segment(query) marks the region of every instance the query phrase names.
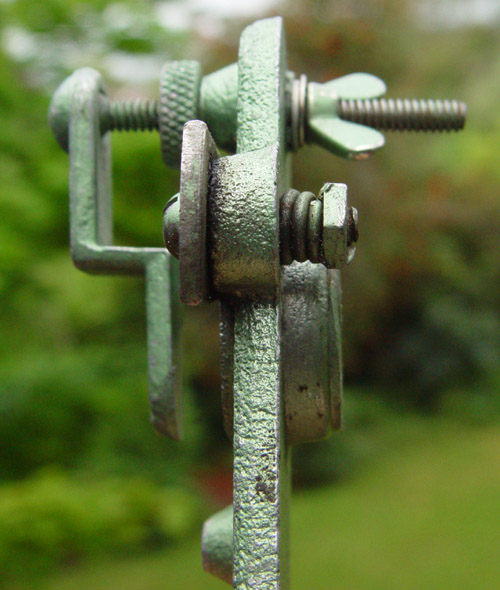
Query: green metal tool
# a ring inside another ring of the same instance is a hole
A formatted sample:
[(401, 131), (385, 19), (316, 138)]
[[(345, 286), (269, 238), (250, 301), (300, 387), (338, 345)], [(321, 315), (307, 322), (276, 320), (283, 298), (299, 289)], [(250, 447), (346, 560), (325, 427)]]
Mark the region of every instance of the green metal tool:
[[(318, 194), (290, 189), (291, 152), (312, 141), (343, 157), (362, 159), (383, 145), (385, 137), (376, 129), (448, 131), (463, 128), (466, 106), (455, 101), (419, 101), (378, 99), (385, 91), (384, 82), (369, 74), (352, 74), (323, 85), (308, 82), (288, 71), (282, 19), (274, 18), (256, 22), (242, 32), (238, 63), (202, 78), (200, 65), (191, 61), (166, 63), (161, 75), (159, 100), (141, 100), (119, 103), (108, 100), (99, 73), (87, 68), (75, 72), (55, 93), (49, 115), (51, 126), (62, 147), (69, 152), (71, 249), (75, 264), (84, 271), (98, 273), (144, 274), (146, 279), (151, 416), (157, 430), (175, 439), (181, 434), (181, 397), (175, 375), (180, 310), (175, 304), (179, 287), (181, 301), (191, 305), (219, 299), (221, 312), (221, 370), (224, 425), (234, 444), (234, 505), (205, 522), (202, 543), (204, 568), (239, 589), (288, 589), (288, 507), (290, 491), (290, 445), (320, 439), (341, 426), (342, 376), (340, 270), (352, 260), (358, 235), (356, 210), (348, 206), (346, 185), (327, 182)], [(166, 249), (114, 247), (112, 232), (109, 130), (158, 130), (165, 164), (181, 168), (180, 192), (165, 207), (163, 223)], [(220, 157), (217, 146), (235, 154)]]

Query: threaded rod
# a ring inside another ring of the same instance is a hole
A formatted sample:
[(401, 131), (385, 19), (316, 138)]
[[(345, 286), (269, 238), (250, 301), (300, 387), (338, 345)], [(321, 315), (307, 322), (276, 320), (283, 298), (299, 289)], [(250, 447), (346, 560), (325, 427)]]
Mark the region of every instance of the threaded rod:
[[(294, 189), (288, 189), (280, 199), (279, 225), (280, 243), (280, 261), (282, 265), (288, 265), (294, 261), (303, 262), (307, 260), (314, 263), (326, 263), (323, 245), (323, 200), (309, 191), (301, 192)], [(174, 257), (179, 258), (179, 234), (180, 212), (178, 194), (169, 200), (164, 209), (163, 216), (163, 234), (166, 247)], [(357, 212), (355, 208), (350, 207), (348, 211), (347, 230), (347, 247), (351, 246), (358, 241)]]
[(339, 99), (338, 104), (338, 116), (343, 119), (382, 130), (393, 131), (419, 131), (430, 132), (457, 131), (464, 128), (466, 113), (466, 104), (455, 100), (393, 99), (385, 99)]
[(158, 129), (158, 101), (152, 99), (142, 98), (131, 99), (124, 101), (111, 101), (103, 96), (100, 105), (100, 115), (101, 129), (102, 133), (109, 131), (150, 131)]
[[(295, 260), (301, 262), (308, 260), (315, 263), (325, 263), (325, 257), (323, 247), (323, 200), (309, 191), (301, 192), (290, 188), (280, 199), (280, 258), (282, 266), (290, 264)], [(348, 246), (358, 241), (357, 212), (352, 206), (349, 210), (348, 227)]]

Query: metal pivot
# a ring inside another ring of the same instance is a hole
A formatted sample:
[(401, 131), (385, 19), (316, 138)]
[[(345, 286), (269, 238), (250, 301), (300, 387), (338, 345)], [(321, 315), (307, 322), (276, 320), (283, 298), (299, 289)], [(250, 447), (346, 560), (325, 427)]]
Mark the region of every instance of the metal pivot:
[[(309, 191), (300, 192), (291, 188), (280, 197), (279, 207), (280, 261), (282, 265), (289, 265), (294, 261), (320, 263), (331, 269), (341, 269), (351, 262), (355, 253), (355, 245), (359, 237), (357, 209), (347, 205), (347, 188), (345, 184), (335, 183), (325, 183), (317, 197)], [(181, 276), (184, 260), (189, 266), (196, 265), (197, 269), (190, 269), (189, 280), (198, 280), (203, 275), (204, 289), (196, 289), (196, 295), (182, 286), (185, 281), (181, 280), (181, 298), (185, 303), (194, 304), (210, 300), (211, 296), (208, 291), (208, 266), (205, 261), (209, 247), (206, 228), (207, 182), (211, 161), (203, 147), (208, 142), (211, 146), (211, 152), (214, 157), (219, 157), (215, 145), (204, 123), (197, 121), (187, 123), (184, 130), (183, 155), (189, 153), (188, 165), (181, 165), (181, 193), (173, 196), (164, 209), (163, 228), (165, 245), (172, 255), (181, 260)], [(186, 189), (186, 175), (191, 176), (193, 166), (201, 173), (199, 190), (193, 194)], [(189, 250), (180, 252), (180, 235), (187, 243)], [(201, 146), (196, 163), (192, 164), (192, 153), (198, 151), (193, 144)], [(196, 127), (200, 129), (199, 137), (192, 134)], [(196, 249), (196, 256), (191, 256), (192, 247)], [(200, 260), (204, 268), (199, 268)], [(181, 202), (183, 215), (181, 220)]]

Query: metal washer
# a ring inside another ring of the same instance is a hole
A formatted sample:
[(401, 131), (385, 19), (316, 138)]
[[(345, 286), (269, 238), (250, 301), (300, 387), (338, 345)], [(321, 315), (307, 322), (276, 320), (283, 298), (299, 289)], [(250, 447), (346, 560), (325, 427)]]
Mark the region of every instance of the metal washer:
[(185, 124), (182, 139), (182, 154), (180, 180), (179, 207), (179, 253), (180, 275), (180, 297), (183, 302), (189, 305), (196, 305), (204, 301), (212, 300), (208, 262), (207, 239), (207, 203), (210, 172), (213, 160), (219, 157), (215, 143), (205, 123), (196, 119)]

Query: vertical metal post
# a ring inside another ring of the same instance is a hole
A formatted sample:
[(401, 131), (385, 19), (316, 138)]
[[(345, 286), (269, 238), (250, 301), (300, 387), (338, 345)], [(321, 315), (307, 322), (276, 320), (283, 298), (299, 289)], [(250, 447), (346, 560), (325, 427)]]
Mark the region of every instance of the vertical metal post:
[[(287, 172), (285, 149), (285, 116), (284, 89), (286, 66), (284, 35), (281, 19), (269, 19), (254, 24), (245, 30), (240, 42), (237, 148), (239, 154), (272, 147), (274, 175), (270, 175), (263, 203), (268, 209), (255, 224), (269, 217), (275, 230), (271, 238), (275, 257), (276, 285), (268, 300), (246, 301), (234, 306), (234, 463), (233, 584), (235, 589), (284, 590), (288, 587), (288, 503), (290, 483), (289, 454), (286, 447), (283, 408), (281, 363), (281, 331), (279, 287), (280, 277), (278, 231), (279, 196), (284, 192)], [(248, 168), (248, 184), (252, 183), (252, 168)], [(269, 243), (263, 243), (263, 250), (269, 250)]]

